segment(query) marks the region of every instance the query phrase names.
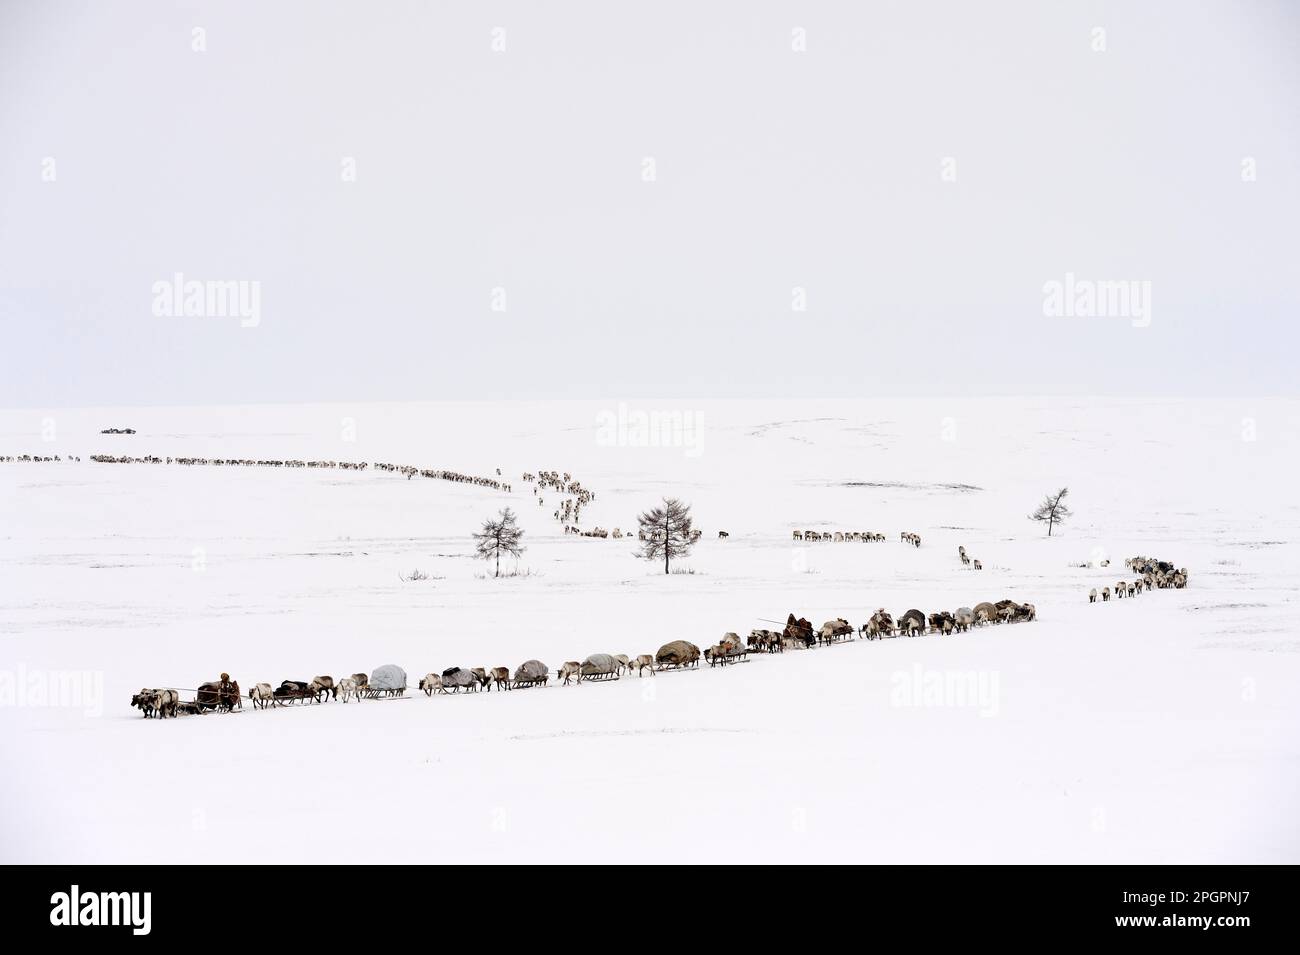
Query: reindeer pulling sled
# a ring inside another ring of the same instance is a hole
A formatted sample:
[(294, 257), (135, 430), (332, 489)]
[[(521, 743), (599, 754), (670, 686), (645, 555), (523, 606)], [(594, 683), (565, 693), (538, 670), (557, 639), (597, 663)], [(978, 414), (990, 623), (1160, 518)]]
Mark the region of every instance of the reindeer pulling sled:
[(405, 670), (399, 666), (390, 664), (378, 667), (370, 676), (366, 683), (358, 687), (358, 691), (363, 699), (378, 699), (404, 697), (407, 687), (407, 675)]
[(242, 709), (242, 701), (238, 683), (230, 680), (228, 673), (222, 673), (218, 681), (202, 683), (194, 692), (196, 696), (191, 700), (180, 700), (181, 690), (173, 688), (152, 689), (144, 688), (132, 697), (131, 705), (141, 710), (145, 718), (174, 718), (180, 714), (197, 715), (211, 710), (227, 713), (237, 708)]
[(184, 711), (200, 713), (213, 710), (227, 714), (235, 709), (242, 709), (242, 702), (239, 684), (231, 679), (227, 673), (222, 673), (218, 681), (203, 683), (197, 688), (192, 710), (184, 709)]
[(273, 689), (271, 702), (275, 705), (290, 705), (296, 702), (305, 702), (317, 699), (316, 695), (311, 689), (311, 684), (303, 681), (285, 680), (280, 686)]
[(727, 632), (717, 645), (706, 649), (702, 654), (710, 667), (729, 665), (733, 663), (746, 661), (749, 649), (735, 632)]
[(840, 642), (854, 640), (856, 631), (854, 627), (844, 618), (837, 619), (825, 622), (817, 635), (817, 642), (821, 645), (829, 645)]
[(592, 681), (599, 682), (618, 680), (622, 669), (622, 663), (612, 655), (604, 653), (597, 653), (589, 655), (581, 664), (579, 671), (579, 683)]
[(785, 647), (781, 632), (768, 629), (753, 629), (747, 640), (747, 648), (750, 652), (761, 653), (779, 653), (784, 652)]
[(810, 621), (805, 618), (797, 618), (791, 613), (782, 632), (781, 638), (783, 646), (807, 649), (813, 647), (817, 641), (817, 636)]
[(514, 675), (513, 688), (523, 688), (541, 685), (545, 686), (549, 679), (549, 671), (547, 665), (535, 659), (526, 661), (517, 668)]
[(701, 657), (701, 653), (699, 647), (685, 640), (677, 640), (668, 643), (659, 648), (655, 656), (655, 672), (661, 671), (696, 667)]

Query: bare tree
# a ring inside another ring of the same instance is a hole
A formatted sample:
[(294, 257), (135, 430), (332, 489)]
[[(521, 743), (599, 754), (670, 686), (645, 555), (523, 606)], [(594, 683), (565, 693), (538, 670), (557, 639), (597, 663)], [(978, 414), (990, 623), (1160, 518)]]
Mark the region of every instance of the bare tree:
[(508, 507), (499, 512), (497, 520), (489, 519), (484, 522), (482, 531), (473, 535), (476, 545), (477, 556), (483, 560), (495, 559), (495, 578), (500, 576), (500, 557), (502, 553), (518, 558), (525, 550), (521, 543), (524, 531), (517, 526), (515, 513)]
[(1072, 515), (1070, 508), (1063, 502), (1068, 493), (1068, 486), (1060, 489), (1054, 494), (1047, 495), (1039, 506), (1029, 517), (1033, 520), (1046, 523), (1048, 527), (1048, 536), (1051, 536), (1054, 524), (1061, 524)]
[(641, 514), (638, 519), (644, 540), (641, 556), (649, 560), (656, 560), (662, 557), (666, 575), (670, 572), (670, 560), (688, 556), (694, 539), (690, 506), (677, 499), (664, 499), (663, 505)]

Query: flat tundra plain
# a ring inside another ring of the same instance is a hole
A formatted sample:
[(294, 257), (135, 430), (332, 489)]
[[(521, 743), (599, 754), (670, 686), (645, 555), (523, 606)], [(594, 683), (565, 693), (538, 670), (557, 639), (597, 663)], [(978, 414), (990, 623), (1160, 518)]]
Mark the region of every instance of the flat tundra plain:
[[(1300, 674), (1296, 401), (993, 399), (921, 401), (436, 403), (0, 412), (0, 455), (80, 456), (80, 462), (0, 462), (0, 862), (53, 862), (963, 862), (1300, 862)], [(404, 666), (412, 686), (428, 670), (579, 660), (594, 652), (645, 654), (676, 638), (708, 647), (726, 632), (779, 627), (788, 614), (862, 624), (875, 609), (939, 611), (1005, 598), (1036, 604), (1037, 621), (759, 656), (731, 666), (564, 687), (314, 705), (146, 721), (128, 703), (142, 687), (192, 688), (226, 670), (242, 685)], [(553, 514), (564, 495), (520, 480), (541, 470), (567, 472), (596, 494), (580, 524), (635, 532), (637, 514), (671, 495), (690, 503), (702, 538), (674, 575), (636, 556), (637, 541), (566, 536)], [(381, 471), (91, 463), (90, 454), (383, 461), (502, 478), (508, 492)], [(469, 535), (506, 505), (519, 513), (527, 548), (515, 576), (492, 580)], [(1092, 605), (1087, 592), (1131, 577), (1122, 560), (1140, 554), (1190, 569), (1189, 587)], [(1050, 537), (1026, 517), (1046, 493), (1068, 484), (1074, 517)], [(883, 532), (885, 542), (796, 542), (793, 530)], [(984, 565), (977, 572), (959, 562), (959, 544)], [(898, 541), (904, 529), (922, 536), (919, 549)]]

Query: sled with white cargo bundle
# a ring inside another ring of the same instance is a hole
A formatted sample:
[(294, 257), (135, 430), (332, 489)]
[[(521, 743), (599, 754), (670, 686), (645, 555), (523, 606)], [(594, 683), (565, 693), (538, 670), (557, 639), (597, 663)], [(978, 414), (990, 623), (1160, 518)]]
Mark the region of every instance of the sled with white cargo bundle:
[(399, 697), (404, 696), (407, 688), (407, 673), (399, 666), (390, 664), (379, 667), (371, 675), (367, 684), (360, 687), (358, 691), (364, 699), (377, 699)]

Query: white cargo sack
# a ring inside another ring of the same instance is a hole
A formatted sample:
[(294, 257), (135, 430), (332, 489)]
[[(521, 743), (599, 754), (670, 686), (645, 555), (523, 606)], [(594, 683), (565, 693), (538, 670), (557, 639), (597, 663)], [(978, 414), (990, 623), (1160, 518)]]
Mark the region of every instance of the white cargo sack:
[(378, 667), (371, 675), (369, 681), (369, 687), (374, 690), (392, 690), (405, 689), (407, 685), (407, 673), (399, 666), (390, 664)]

